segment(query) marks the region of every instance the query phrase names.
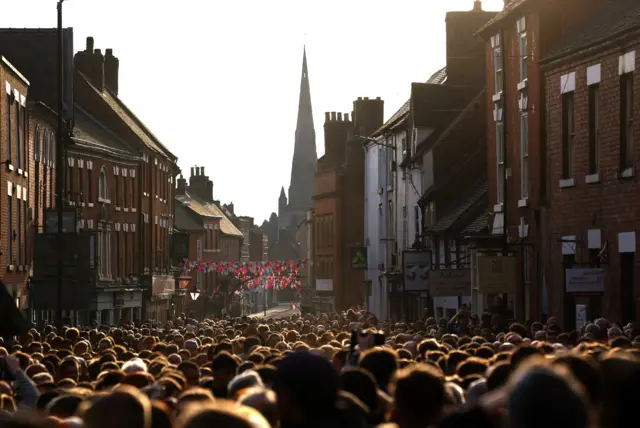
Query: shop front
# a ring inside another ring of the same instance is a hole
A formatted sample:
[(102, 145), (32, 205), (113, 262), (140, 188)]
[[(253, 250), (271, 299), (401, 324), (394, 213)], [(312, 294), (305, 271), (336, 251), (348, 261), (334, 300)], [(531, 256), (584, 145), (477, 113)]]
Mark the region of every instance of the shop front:
[(569, 329), (579, 329), (585, 325), (589, 320), (601, 316), (602, 312), (602, 298), (604, 294), (605, 282), (605, 270), (602, 268), (567, 268), (565, 271), (565, 322)]
[(516, 255), (490, 255), (484, 254), (475, 256), (475, 283), (472, 290), (473, 309), (479, 314), (500, 311), (506, 318), (511, 318), (513, 313), (515, 303), (517, 288), (517, 270), (518, 264)]
[(429, 271), (429, 293), (433, 300), (434, 316), (437, 318), (445, 317), (451, 319), (463, 304), (470, 305), (471, 297), (471, 272), (469, 268), (461, 269), (440, 269)]

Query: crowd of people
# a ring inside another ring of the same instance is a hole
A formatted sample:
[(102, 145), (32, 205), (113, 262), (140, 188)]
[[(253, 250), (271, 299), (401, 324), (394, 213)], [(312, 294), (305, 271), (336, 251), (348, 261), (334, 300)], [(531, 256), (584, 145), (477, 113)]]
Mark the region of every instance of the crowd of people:
[(0, 427), (139, 428), (273, 427), (312, 428), (395, 426), (400, 428), (449, 427), (537, 428), (541, 427), (614, 428), (631, 427), (636, 419), (634, 404), (640, 403), (640, 325), (633, 323), (622, 326), (599, 318), (575, 331), (563, 332), (554, 317), (543, 323), (505, 323), (495, 316), (471, 323), (462, 313), (450, 320), (427, 318), (413, 322), (382, 322), (364, 311), (352, 310), (340, 313), (261, 319), (245, 317), (196, 321), (184, 317), (162, 325), (155, 323), (87, 328), (33, 329), (19, 340), (10, 337), (0, 341)]

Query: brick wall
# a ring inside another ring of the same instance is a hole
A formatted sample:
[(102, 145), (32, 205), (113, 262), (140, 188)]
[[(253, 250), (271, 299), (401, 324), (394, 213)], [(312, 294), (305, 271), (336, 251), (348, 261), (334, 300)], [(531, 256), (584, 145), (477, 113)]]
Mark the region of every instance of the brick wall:
[(0, 277), (15, 298), (20, 298), (20, 307), (26, 302), (24, 298), (27, 294), (25, 287), (30, 263), (28, 259), (27, 242), (30, 235), (28, 215), (29, 199), (29, 155), (28, 120), (26, 99), (29, 85), (4, 60), (0, 65), (0, 159), (2, 163), (0, 168)]
[[(584, 267), (589, 260), (589, 248), (588, 229), (599, 229), (601, 234), (601, 246), (607, 243), (608, 265), (605, 265), (605, 291), (601, 304), (601, 315), (611, 319), (621, 319), (621, 311), (624, 304), (621, 288), (620, 252), (618, 246), (618, 233), (636, 231), (640, 205), (640, 195), (637, 174), (640, 156), (640, 146), (635, 145), (633, 151), (633, 164), (636, 172), (630, 177), (621, 179), (620, 158), (620, 96), (619, 55), (636, 49), (636, 70), (633, 76), (635, 94), (640, 90), (640, 73), (637, 66), (640, 62), (638, 43), (640, 36), (636, 33), (635, 37), (626, 39), (609, 50), (580, 55), (573, 60), (550, 66), (545, 73), (548, 110), (548, 146), (550, 207), (549, 216), (549, 243), (547, 264), (550, 271), (549, 282), (551, 313), (558, 314), (563, 321), (569, 322), (571, 305), (564, 293), (564, 272), (562, 248), (562, 238), (568, 236), (576, 236), (576, 262)], [(563, 152), (561, 76), (575, 72), (575, 109), (574, 166), (571, 175), (575, 185), (561, 188)], [(599, 85), (599, 152), (598, 177), (587, 180), (589, 173), (589, 87), (587, 83), (587, 68), (600, 63), (601, 79)], [(633, 105), (635, 116), (640, 112), (640, 97), (635, 96)], [(634, 122), (634, 136), (640, 135), (640, 123)], [(635, 294), (640, 293), (637, 279), (635, 279)], [(636, 313), (640, 313), (640, 303), (635, 301)], [(635, 267), (637, 273), (640, 263), (636, 256)]]
[[(40, 232), (44, 230), (46, 210), (55, 206), (55, 175), (56, 170), (53, 166), (55, 159), (56, 123), (57, 119), (53, 112), (41, 104), (29, 103), (29, 145), (30, 149), (29, 164), (29, 200), (32, 216), (34, 231)], [(50, 158), (53, 153), (54, 158)]]
[[(78, 209), (78, 225), (80, 229), (97, 231), (105, 229), (101, 221), (110, 222), (110, 263), (105, 260), (106, 254), (97, 253), (99, 258), (98, 262), (102, 267), (106, 262), (105, 270), (100, 271), (111, 277), (123, 279), (140, 275), (136, 243), (139, 236), (138, 223), (139, 204), (136, 197), (138, 190), (138, 164), (134, 159), (129, 161), (87, 150), (71, 149), (68, 154), (65, 176), (65, 187), (68, 206)], [(106, 186), (101, 191), (102, 179)]]

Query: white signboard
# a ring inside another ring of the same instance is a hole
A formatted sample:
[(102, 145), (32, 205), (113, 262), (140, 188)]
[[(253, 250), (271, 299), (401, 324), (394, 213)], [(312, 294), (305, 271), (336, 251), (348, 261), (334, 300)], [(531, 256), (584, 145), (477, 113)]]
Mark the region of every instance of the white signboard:
[(316, 279), (316, 290), (319, 291), (333, 291), (333, 280), (331, 279)]
[(587, 322), (587, 306), (583, 304), (576, 304), (576, 329), (579, 329), (583, 327)]
[(572, 269), (566, 269), (566, 293), (604, 293), (604, 269), (600, 268), (574, 268)]
[(430, 269), (430, 259), (431, 253), (424, 251), (407, 251), (403, 253), (404, 291), (428, 291), (428, 276)]

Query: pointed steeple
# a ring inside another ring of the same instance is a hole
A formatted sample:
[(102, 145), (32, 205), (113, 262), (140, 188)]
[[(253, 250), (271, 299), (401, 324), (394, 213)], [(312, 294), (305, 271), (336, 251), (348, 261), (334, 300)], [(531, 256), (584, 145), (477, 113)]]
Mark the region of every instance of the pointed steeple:
[(311, 205), (314, 188), (314, 181), (317, 162), (316, 139), (313, 117), (306, 50), (306, 45), (303, 50), (303, 55), (297, 124), (295, 135), (295, 142), (290, 185), (288, 194), (289, 198), (289, 206), (288, 211), (297, 218), (299, 214), (303, 216)]
[(287, 198), (285, 192), (284, 186), (282, 186), (281, 191), (279, 198), (279, 201), (284, 200), (286, 203)]

